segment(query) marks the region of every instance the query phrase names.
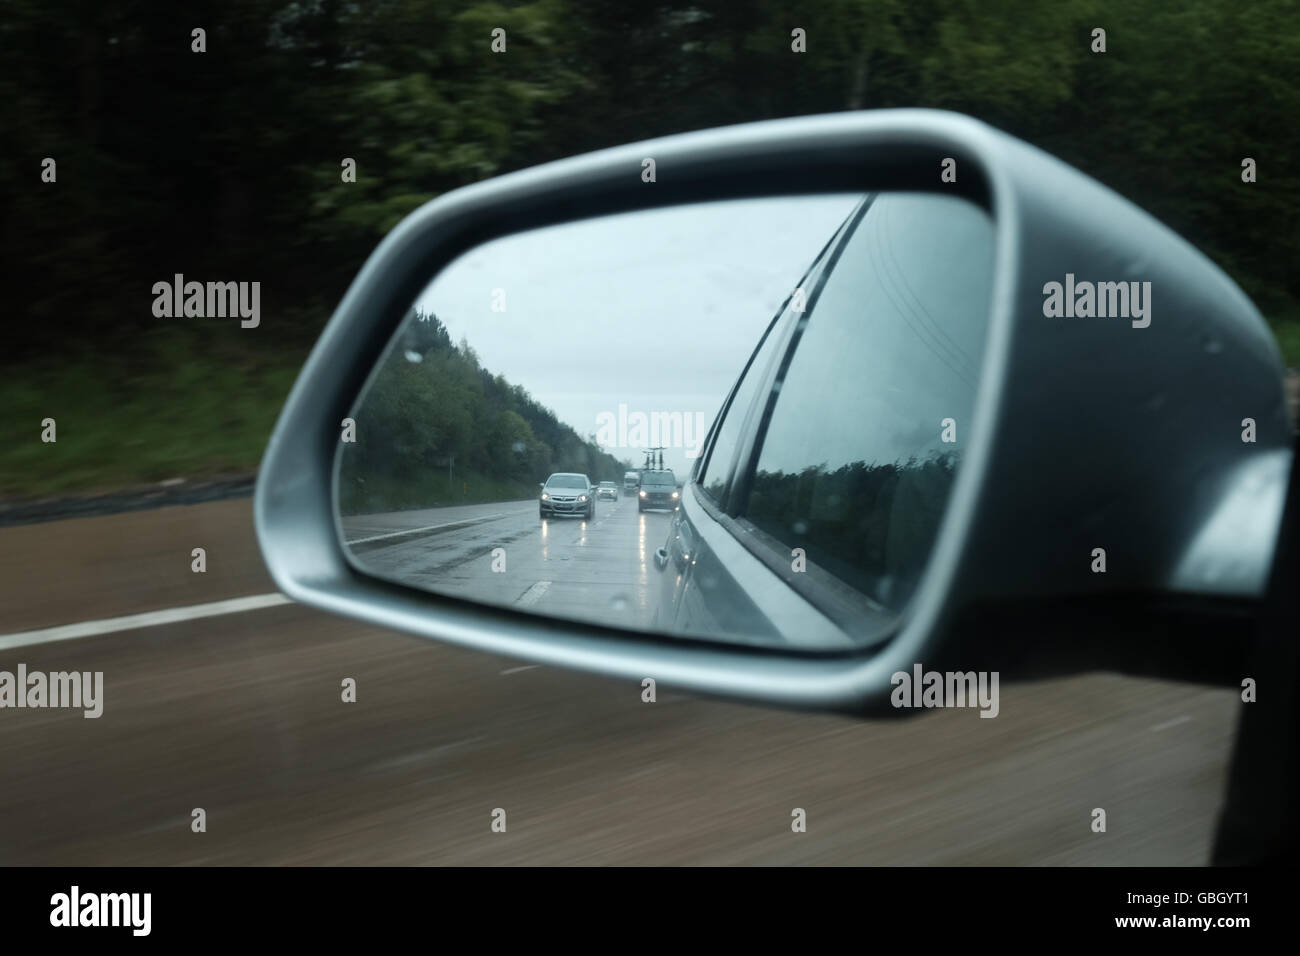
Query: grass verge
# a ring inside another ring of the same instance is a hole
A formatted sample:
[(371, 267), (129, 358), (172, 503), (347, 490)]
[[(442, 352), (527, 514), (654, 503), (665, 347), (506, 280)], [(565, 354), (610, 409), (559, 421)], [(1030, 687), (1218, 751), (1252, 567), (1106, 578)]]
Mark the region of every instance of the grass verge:
[[(87, 353), (59, 356), (4, 371), (0, 383), (0, 492), (5, 497), (43, 497), (111, 491), (183, 476), (189, 479), (255, 472), (277, 417), (306, 355), (297, 350), (277, 348), (259, 352), (249, 343), (216, 342), (171, 330), (161, 331), (129, 356)], [(42, 442), (44, 419), (53, 419), (56, 442)]]

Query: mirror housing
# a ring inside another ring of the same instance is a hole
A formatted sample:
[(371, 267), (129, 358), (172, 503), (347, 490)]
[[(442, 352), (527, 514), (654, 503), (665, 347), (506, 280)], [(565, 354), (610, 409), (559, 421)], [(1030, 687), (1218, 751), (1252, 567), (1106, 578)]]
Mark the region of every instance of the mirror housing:
[[(1158, 607), (1224, 608), (1238, 616), (1262, 593), (1271, 564), (1292, 455), (1280, 356), (1264, 319), (1234, 283), (1203, 255), (1134, 205), (1053, 157), (968, 117), (928, 110), (891, 110), (763, 122), (664, 138), (551, 163), (453, 191), (414, 211), (383, 240), (356, 278), (319, 340), (285, 404), (262, 463), (255, 496), (256, 531), (268, 568), (281, 591), (302, 603), (417, 634), (513, 657), (784, 705), (858, 711), (886, 704), (893, 674), (946, 661), (999, 663), (988, 622), (1011, 631), (1011, 617), (971, 618), (973, 608), (1008, 609), (1044, 655), (1060, 646), (1065, 667), (1106, 666), (1065, 639), (1081, 622), (1126, 631), (1117, 647), (1142, 640)], [(333, 468), (340, 425), (421, 288), (447, 263), (474, 246), (509, 233), (599, 215), (676, 203), (806, 192), (889, 190), (953, 191), (986, 207), (996, 226), (994, 293), (970, 444), (927, 568), (896, 632), (883, 644), (862, 652), (807, 654), (666, 638), (488, 608), (375, 580), (353, 568), (344, 552), (335, 509)], [(1049, 314), (1071, 300), (1076, 283), (1149, 283), (1145, 317), (1110, 318)], [(657, 182), (641, 181), (642, 160), (656, 159)], [(1253, 419), (1254, 442), (1243, 442), (1244, 420)], [(1238, 637), (1218, 631), (1206, 639), (1228, 644)], [(1096, 549), (1104, 550), (1104, 571), (1095, 571)]]

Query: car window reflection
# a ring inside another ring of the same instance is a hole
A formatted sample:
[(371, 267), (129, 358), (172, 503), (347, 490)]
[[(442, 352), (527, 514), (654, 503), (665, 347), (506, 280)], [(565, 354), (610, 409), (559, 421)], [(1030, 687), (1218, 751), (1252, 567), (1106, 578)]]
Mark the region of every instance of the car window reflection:
[(807, 558), (884, 606), (897, 609), (909, 598), (933, 546), (969, 431), (993, 277), (993, 227), (985, 213), (976, 206), (941, 196), (893, 194), (878, 197), (847, 241), (812, 309), (778, 389), (744, 511), (747, 520), (785, 544), (805, 549)]

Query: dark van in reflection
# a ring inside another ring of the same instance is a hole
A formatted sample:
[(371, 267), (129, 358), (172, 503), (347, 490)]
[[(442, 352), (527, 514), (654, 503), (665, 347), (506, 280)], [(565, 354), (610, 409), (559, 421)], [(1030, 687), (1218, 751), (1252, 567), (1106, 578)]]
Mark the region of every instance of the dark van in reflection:
[(642, 512), (653, 509), (675, 510), (678, 506), (680, 494), (673, 471), (666, 470), (648, 470), (641, 473), (640, 488), (638, 495), (638, 509)]

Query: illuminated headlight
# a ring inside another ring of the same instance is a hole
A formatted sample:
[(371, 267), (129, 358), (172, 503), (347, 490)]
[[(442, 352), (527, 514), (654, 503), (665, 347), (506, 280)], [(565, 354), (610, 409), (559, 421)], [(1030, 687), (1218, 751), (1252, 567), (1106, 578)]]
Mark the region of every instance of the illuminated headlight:
[(578, 497), (580, 502), (584, 502), (588, 499), (586, 495), (582, 495)]
[(549, 500), (549, 496), (548, 494), (544, 492), (541, 496), (542, 500)]
[(640, 496), (640, 497), (645, 498), (647, 493), (643, 490), (639, 492)]
[(679, 493), (675, 491), (672, 494), (672, 498), (676, 499), (677, 498), (679, 497)]

